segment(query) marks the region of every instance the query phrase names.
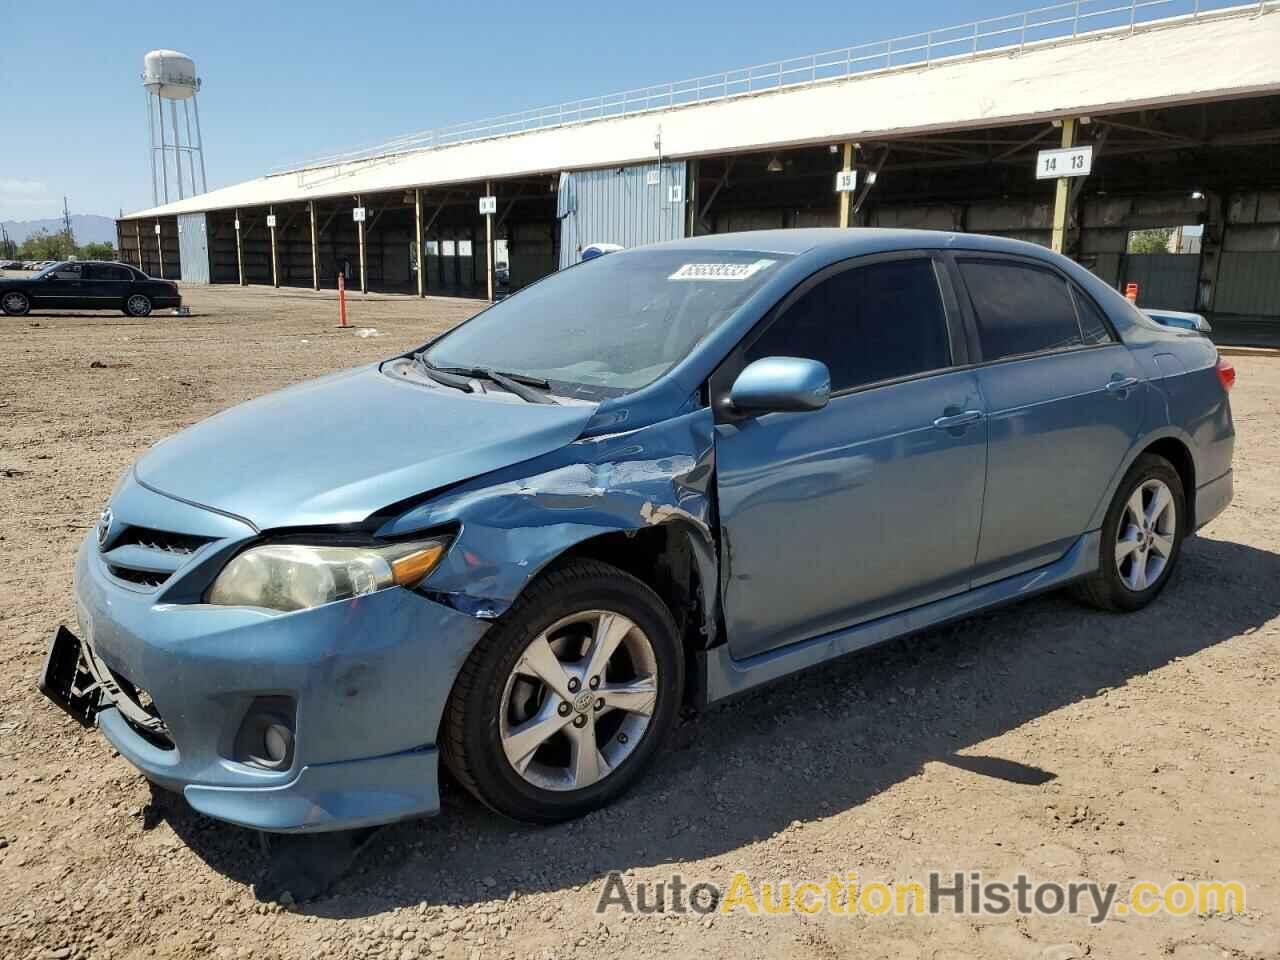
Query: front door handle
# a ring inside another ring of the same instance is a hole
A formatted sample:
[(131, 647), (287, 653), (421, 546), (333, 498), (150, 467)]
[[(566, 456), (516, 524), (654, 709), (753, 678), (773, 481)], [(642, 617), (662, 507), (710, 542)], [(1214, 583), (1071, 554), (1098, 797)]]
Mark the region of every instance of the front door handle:
[(1106, 389), (1109, 393), (1124, 398), (1130, 390), (1137, 386), (1140, 382), (1139, 378), (1129, 377), (1114, 378), (1106, 384)]
[(967, 410), (956, 414), (938, 417), (933, 422), (934, 427), (940, 429), (952, 429), (969, 425), (982, 419), (984, 415), (982, 411), (976, 410)]

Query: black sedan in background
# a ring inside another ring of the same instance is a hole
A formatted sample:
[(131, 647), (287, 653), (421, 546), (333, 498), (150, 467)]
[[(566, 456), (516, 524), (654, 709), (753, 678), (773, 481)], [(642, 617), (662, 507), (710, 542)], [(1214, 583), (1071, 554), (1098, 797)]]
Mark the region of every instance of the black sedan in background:
[(0, 310), (9, 315), (22, 316), (35, 309), (120, 309), (129, 316), (146, 317), (155, 309), (180, 306), (181, 298), (176, 283), (152, 278), (128, 265), (98, 261), (70, 261), (55, 263), (28, 278), (0, 277)]

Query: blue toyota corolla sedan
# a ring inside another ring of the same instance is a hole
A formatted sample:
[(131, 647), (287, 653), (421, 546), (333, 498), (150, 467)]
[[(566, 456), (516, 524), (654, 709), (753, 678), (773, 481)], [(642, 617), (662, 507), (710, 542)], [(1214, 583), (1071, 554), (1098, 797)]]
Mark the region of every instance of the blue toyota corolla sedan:
[(1205, 337), (1156, 324), (1082, 267), (1032, 244), (971, 235), (881, 230), (792, 230), (706, 237), (614, 253), (548, 277), (411, 353), (295, 386), (226, 411), (154, 446), (121, 480), (79, 553), (74, 584), (78, 626), (57, 628), (40, 681), (49, 698), (103, 733), (145, 776), (210, 816), (268, 831), (321, 831), (437, 813), (440, 761), (481, 801), (507, 816), (545, 824), (578, 816), (622, 795), (660, 749), (682, 703), (708, 704), (887, 639), (1064, 585), (1104, 610), (1137, 611), (1169, 584), (1184, 538), (1219, 514), (1232, 499), (1232, 371)]

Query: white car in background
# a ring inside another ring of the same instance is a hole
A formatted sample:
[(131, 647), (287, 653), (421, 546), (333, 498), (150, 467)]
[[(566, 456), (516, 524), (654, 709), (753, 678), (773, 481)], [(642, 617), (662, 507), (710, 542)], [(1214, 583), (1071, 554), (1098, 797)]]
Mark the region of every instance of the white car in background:
[(1208, 321), (1201, 315), (1197, 313), (1153, 308), (1143, 308), (1143, 312), (1152, 319), (1165, 326), (1191, 330), (1206, 335), (1212, 332), (1212, 328)]

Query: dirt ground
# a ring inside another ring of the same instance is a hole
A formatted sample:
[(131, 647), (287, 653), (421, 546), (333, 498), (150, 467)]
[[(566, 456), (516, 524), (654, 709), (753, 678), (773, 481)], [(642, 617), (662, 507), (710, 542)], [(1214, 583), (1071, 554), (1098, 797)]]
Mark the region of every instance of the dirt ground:
[[(53, 626), (72, 617), (69, 589), (74, 552), (126, 466), (156, 440), (232, 404), (301, 379), (397, 352), (470, 314), (477, 303), (382, 296), (353, 299), (352, 324), (377, 336), (337, 330), (334, 299), (306, 291), (188, 289), (191, 318), (74, 314), (0, 320), (0, 957), (335, 957), (428, 958), (769, 957), (964, 958), (1172, 957), (1181, 960), (1280, 956), (1280, 355), (1236, 356), (1236, 498), (1230, 510), (1186, 546), (1178, 574), (1157, 604), (1134, 616), (1104, 616), (1056, 594), (885, 646), (682, 722), (672, 743), (631, 797), (580, 822), (542, 830), (504, 821), (446, 782), (442, 816), (383, 829), (327, 897), (282, 907), (254, 896), (269, 862), (257, 835), (195, 815), (180, 799), (156, 793), (96, 732), (83, 732), (38, 695), (34, 683)], [(818, 879), (855, 872), (865, 881), (919, 879), (931, 868), (1043, 880), (1240, 880), (1248, 889), (1243, 916), (1117, 918), (1092, 926), (1085, 917), (644, 916), (593, 915), (608, 871), (623, 871), (626, 883), (672, 875), (724, 884), (740, 868), (757, 880)]]

